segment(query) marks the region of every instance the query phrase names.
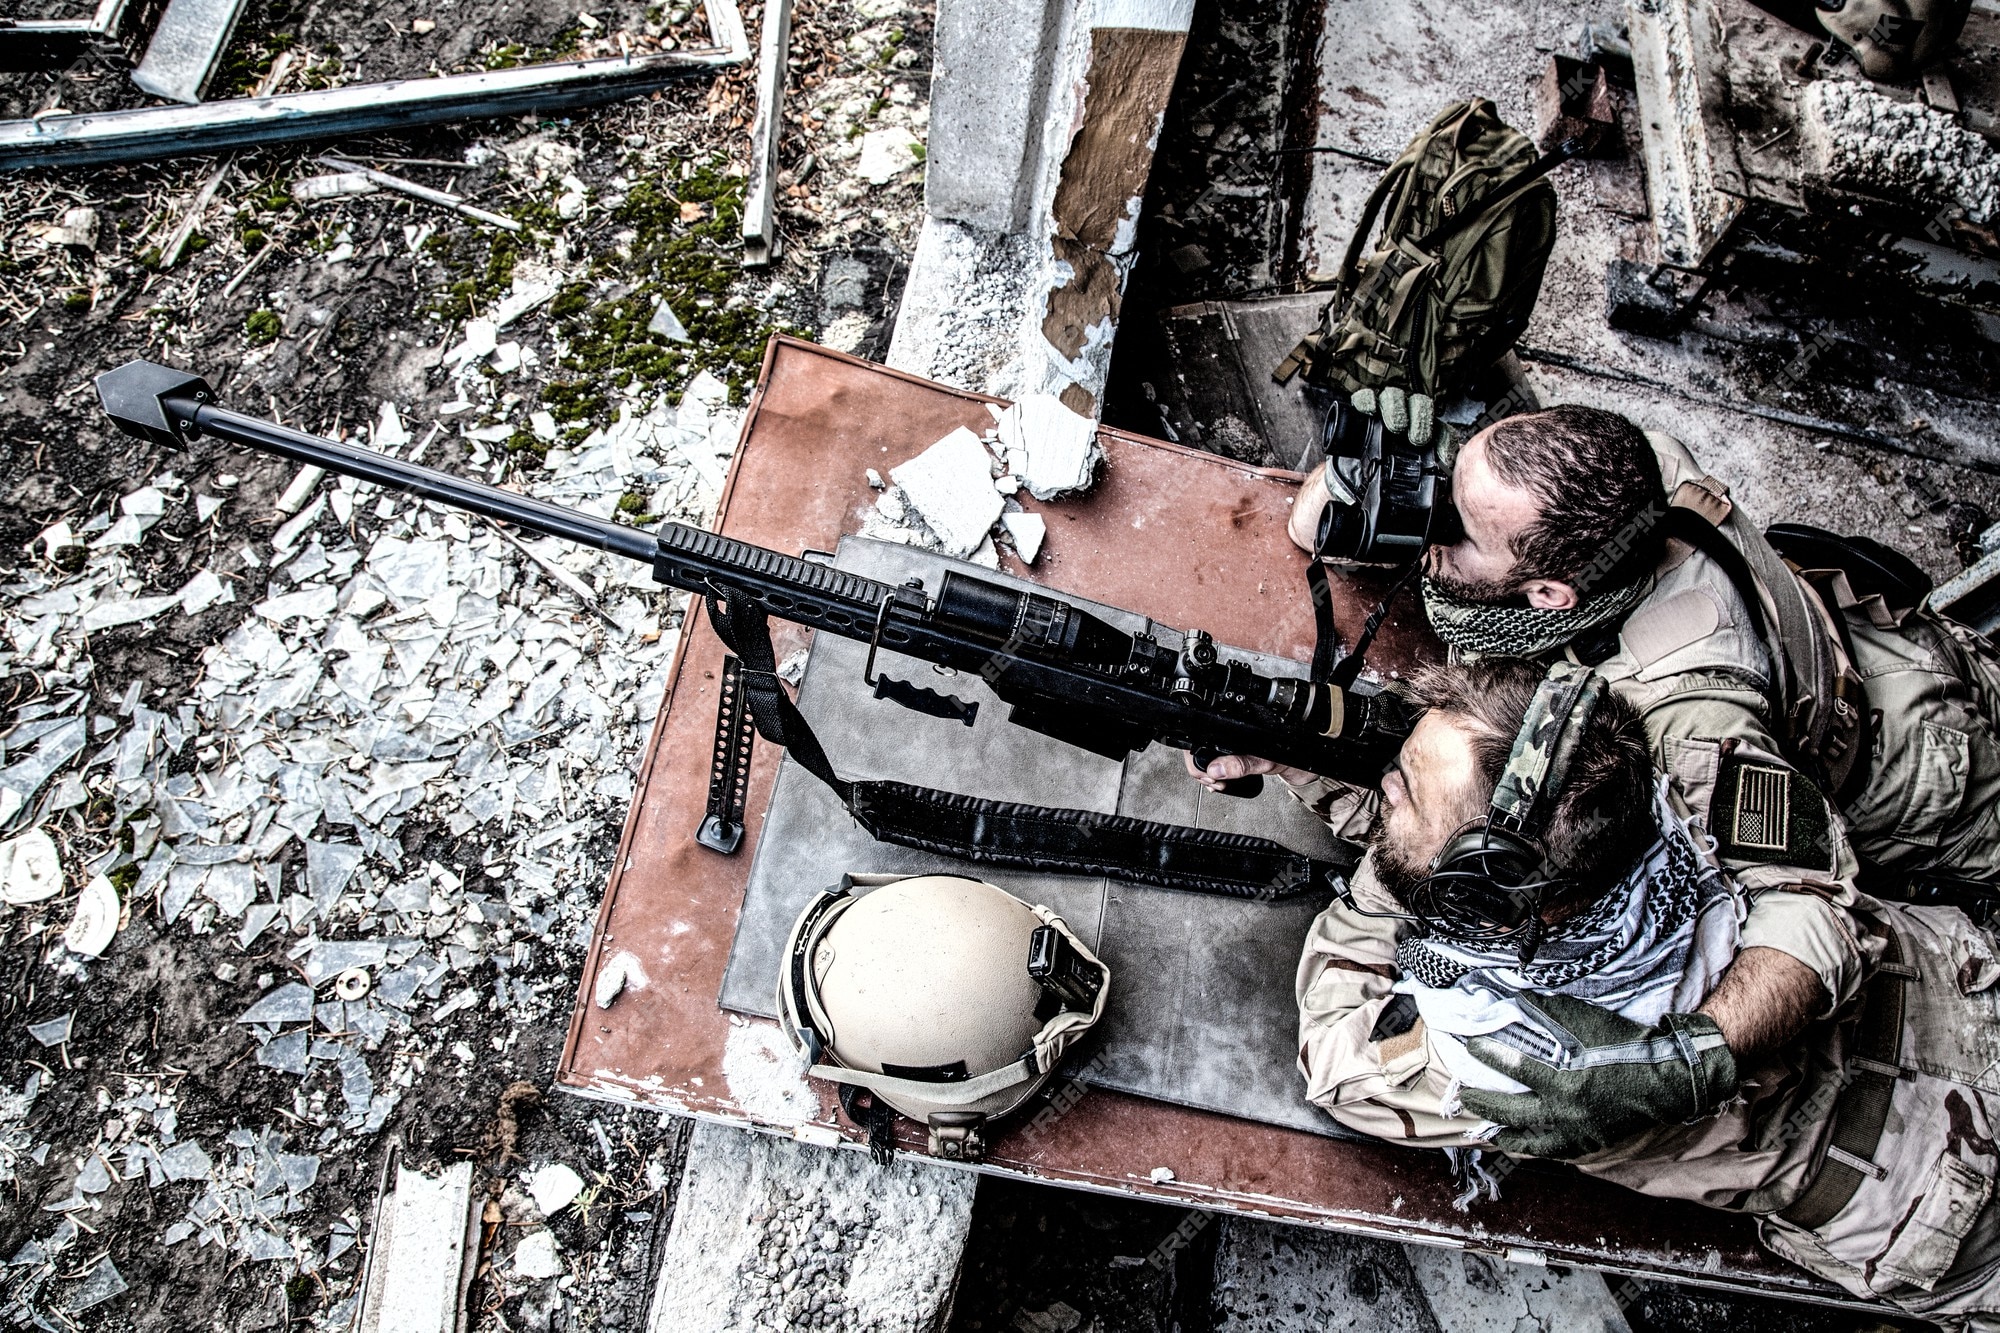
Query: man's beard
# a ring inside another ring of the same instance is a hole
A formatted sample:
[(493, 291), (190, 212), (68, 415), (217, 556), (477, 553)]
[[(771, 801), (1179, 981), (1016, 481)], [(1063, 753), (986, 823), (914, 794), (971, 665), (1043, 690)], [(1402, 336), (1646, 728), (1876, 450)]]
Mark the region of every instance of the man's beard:
[(1469, 580), (1458, 578), (1434, 567), (1426, 571), (1426, 580), (1431, 587), (1453, 601), (1489, 606), (1526, 605), (1525, 599), (1516, 585), (1511, 581), (1499, 579)]
[(1378, 821), (1366, 839), (1378, 883), (1402, 906), (1408, 907), (1415, 889), (1432, 873), (1429, 861), (1419, 862), (1409, 856), (1403, 847), (1389, 836), (1386, 819)]

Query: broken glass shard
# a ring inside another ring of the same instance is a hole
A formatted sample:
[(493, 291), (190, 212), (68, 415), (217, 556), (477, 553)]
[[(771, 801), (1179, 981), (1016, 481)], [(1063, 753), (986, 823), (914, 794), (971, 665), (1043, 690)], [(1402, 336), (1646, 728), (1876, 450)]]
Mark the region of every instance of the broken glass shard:
[(159, 1166), (169, 1181), (203, 1180), (211, 1177), (213, 1162), (196, 1141), (185, 1140), (159, 1153)]
[(290, 983), (275, 989), (264, 996), (236, 1021), (244, 1023), (281, 1023), (309, 1021), (313, 1016), (313, 990), (303, 983)]
[(69, 1308), (72, 1313), (89, 1309), (112, 1299), (126, 1291), (129, 1287), (107, 1254), (79, 1283), (70, 1293)]
[(302, 1076), (309, 1070), (308, 1049), (309, 1036), (305, 1030), (301, 1030), (274, 1038), (259, 1050), (256, 1058), (258, 1064), (284, 1072)]

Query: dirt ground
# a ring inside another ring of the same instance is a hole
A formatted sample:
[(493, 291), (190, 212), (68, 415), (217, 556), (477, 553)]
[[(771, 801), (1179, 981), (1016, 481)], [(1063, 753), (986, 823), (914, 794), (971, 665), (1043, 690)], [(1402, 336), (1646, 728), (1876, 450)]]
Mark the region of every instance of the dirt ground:
[[(163, 514), (124, 554), (119, 596), (161, 597), (212, 570), (235, 599), (89, 632), (64, 652), (102, 737), (121, 735), (134, 702), (167, 717), (196, 701), (203, 659), (287, 586), (268, 554), (293, 466), (204, 440), (182, 454), (118, 435), (96, 405), (91, 376), (138, 357), (204, 374), (226, 404), (321, 433), (356, 435), (391, 401), (414, 437), (443, 426), (424, 461), (463, 469), (490, 449), (500, 479), (535, 485), (543, 456), (708, 371), (740, 402), (772, 331), (794, 330), (864, 354), (880, 354), (921, 205), (920, 151), (880, 182), (859, 175), (872, 133), (920, 141), (929, 71), (929, 14), (894, 0), (801, 0), (794, 19), (780, 209), (786, 252), (775, 268), (741, 269), (739, 227), (755, 81), (751, 66), (682, 82), (652, 97), (565, 117), (478, 123), (337, 144), (338, 151), (523, 221), (508, 234), (390, 193), (305, 204), (290, 192), (332, 145), (115, 168), (23, 173), (0, 180), (0, 595), (1, 604), (68, 577), (36, 536), (65, 521), (80, 529), (150, 480), (167, 496)], [(200, 909), (174, 922), (118, 868), (123, 923), (102, 959), (81, 958), (59, 943), (93, 865), (131, 862), (132, 823), (102, 791), (74, 804), (31, 803), (2, 833), (42, 823), (62, 855), (62, 893), (0, 913), (0, 1261), (0, 1321), (50, 1327), (255, 1330), (334, 1325), (347, 1314), (386, 1154), (423, 1170), (470, 1157), (500, 1208), (475, 1302), (477, 1328), (634, 1328), (644, 1311), (651, 1243), (669, 1213), (681, 1134), (660, 1118), (561, 1096), (544, 1099), (563, 1041), (589, 923), (623, 816), (623, 800), (593, 799), (526, 965), (479, 959), (452, 978), (505, 996), (362, 1043), (363, 1070), (395, 1100), (377, 1130), (342, 1122), (342, 1074), (331, 1060), (300, 1077), (259, 1063), (261, 1034), (237, 1017), (302, 967), (284, 918), (247, 945)], [(501, 6), (251, 0), (212, 97), (253, 88), (281, 61), (278, 91), (591, 54), (709, 43), (699, 5), (619, 3), (579, 15), (547, 0)], [(525, 1170), (558, 1161), (585, 1179), (584, 1196), (549, 1220), (566, 1270), (555, 1282), (518, 1278), (504, 1261), (516, 1236), (545, 1222), (522, 1188)], [(472, 399), (444, 355), (530, 275), (557, 291), (505, 330), (540, 366), (478, 367)], [(0, 115), (138, 104), (119, 71), (90, 63), (67, 75), (0, 78)], [(364, 863), (432, 864), (470, 880), (494, 853), (418, 805)], [(266, 1217), (283, 1255), (167, 1236), (209, 1189)], [(209, 1162), (199, 1178), (120, 1179), (121, 1150), (162, 1148), (199, 1143)], [(9, 652), (0, 687), (10, 726), (62, 686)], [(202, 733), (167, 757), (162, 773), (208, 782), (240, 758)], [(324, 511), (292, 541), (333, 547), (369, 536), (373, 516)], [(47, 231), (78, 206), (98, 215), (95, 250), (63, 247)], [(220, 176), (176, 263), (163, 252), (206, 185)], [(645, 329), (663, 299), (691, 335), (683, 344)], [(287, 884), (308, 873), (296, 838), (273, 856)], [(26, 1028), (73, 1013), (67, 1040), (44, 1046)], [(611, 733), (633, 763), (645, 732), (637, 721)], [(513, 757), (552, 753), (561, 740), (536, 738)], [(558, 425), (553, 441), (531, 429), (542, 410)], [(662, 598), (652, 638), (674, 623)], [(743, 13), (754, 44), (760, 7)]]

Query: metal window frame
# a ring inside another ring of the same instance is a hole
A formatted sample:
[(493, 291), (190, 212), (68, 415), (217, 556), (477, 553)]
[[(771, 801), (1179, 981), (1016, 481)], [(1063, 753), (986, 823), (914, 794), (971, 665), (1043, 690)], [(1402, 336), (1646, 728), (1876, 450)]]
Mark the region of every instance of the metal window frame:
[[(682, 78), (706, 74), (744, 63), (750, 52), (735, 0), (705, 0), (713, 46), (644, 56), (556, 62), (498, 71), (353, 85), (312, 92), (95, 113), (59, 114), (0, 122), (0, 170), (127, 163), (392, 130), (472, 119), (569, 110), (650, 92)], [(134, 0), (103, 0), (122, 9)]]

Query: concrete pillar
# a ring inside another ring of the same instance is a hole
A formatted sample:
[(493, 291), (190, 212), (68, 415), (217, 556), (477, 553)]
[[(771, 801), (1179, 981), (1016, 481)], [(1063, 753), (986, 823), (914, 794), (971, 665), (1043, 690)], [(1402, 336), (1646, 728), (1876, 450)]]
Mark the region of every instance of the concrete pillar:
[(1098, 413), (1154, 150), (1192, 16), (1192, 0), (939, 0), (939, 63), (932, 99), (932, 140), (927, 153), (927, 215), (889, 355), (891, 364), (929, 377), (1006, 396), (1051, 392), (1086, 416)]
[(1054, 60), (1063, 0), (941, 0), (937, 8), (925, 181), (927, 215), (992, 233), (1012, 234), (1025, 229), (1034, 195), (1050, 71)]

